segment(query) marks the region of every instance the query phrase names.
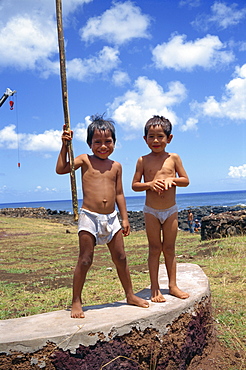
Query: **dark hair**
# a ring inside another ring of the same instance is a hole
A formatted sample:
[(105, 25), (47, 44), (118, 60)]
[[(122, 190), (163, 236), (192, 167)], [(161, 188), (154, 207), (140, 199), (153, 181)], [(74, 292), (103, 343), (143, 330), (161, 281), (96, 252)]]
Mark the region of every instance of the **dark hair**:
[(104, 120), (103, 115), (92, 115), (90, 118), (91, 122), (87, 129), (87, 143), (90, 147), (92, 143), (92, 140), (95, 130), (104, 131), (109, 130), (111, 133), (114, 144), (116, 141), (116, 137), (115, 132), (114, 121), (110, 119)]
[(162, 116), (154, 115), (153, 118), (149, 119), (146, 123), (144, 130), (144, 133), (145, 137), (147, 136), (149, 129), (152, 126), (156, 126), (160, 125), (163, 129), (164, 133), (169, 137), (171, 133), (172, 129), (172, 125), (170, 121), (164, 117)]

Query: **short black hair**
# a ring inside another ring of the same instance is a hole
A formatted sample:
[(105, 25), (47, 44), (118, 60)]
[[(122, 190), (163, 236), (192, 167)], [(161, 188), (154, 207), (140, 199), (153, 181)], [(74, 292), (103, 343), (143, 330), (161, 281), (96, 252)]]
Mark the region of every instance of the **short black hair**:
[(116, 140), (115, 129), (114, 125), (114, 121), (111, 119), (105, 119), (103, 118), (104, 114), (102, 115), (97, 115), (92, 115), (90, 118), (91, 122), (87, 129), (87, 143), (90, 147), (92, 143), (92, 140), (95, 130), (104, 131), (109, 130), (111, 133), (114, 144), (115, 144)]
[(169, 137), (172, 131), (172, 125), (170, 121), (166, 118), (162, 116), (154, 115), (152, 118), (147, 121), (145, 126), (144, 129), (144, 136), (147, 137), (149, 129), (152, 126), (156, 126), (160, 125), (163, 129), (164, 133)]

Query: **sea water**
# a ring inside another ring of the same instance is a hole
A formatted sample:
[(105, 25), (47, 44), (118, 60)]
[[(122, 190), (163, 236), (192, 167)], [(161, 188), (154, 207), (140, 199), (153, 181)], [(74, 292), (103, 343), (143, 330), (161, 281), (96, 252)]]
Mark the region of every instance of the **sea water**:
[[(177, 203), (179, 210), (187, 209), (191, 207), (194, 208), (202, 206), (224, 206), (224, 207), (237, 205), (246, 206), (246, 191), (242, 190), (243, 191), (229, 191), (217, 192), (197, 193), (193, 193), (177, 194)], [(19, 208), (26, 207), (35, 208), (42, 207), (53, 210), (62, 211), (73, 212), (72, 201), (70, 200), (57, 200), (55, 201), (24, 202), (18, 203), (4, 203), (0, 204), (0, 208)], [(145, 196), (126, 196), (127, 210), (130, 211), (142, 211), (145, 201)], [(80, 208), (82, 202), (81, 199), (77, 201)]]

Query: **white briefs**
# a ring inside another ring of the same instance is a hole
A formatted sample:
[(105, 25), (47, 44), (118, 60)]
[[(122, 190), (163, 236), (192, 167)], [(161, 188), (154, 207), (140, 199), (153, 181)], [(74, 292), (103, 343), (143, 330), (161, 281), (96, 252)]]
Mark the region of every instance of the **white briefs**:
[(175, 205), (169, 208), (165, 209), (155, 209), (151, 207), (145, 205), (142, 212), (151, 214), (154, 216), (159, 220), (162, 225), (168, 217), (169, 218), (172, 214), (178, 212), (178, 207), (176, 203)]
[(93, 235), (96, 240), (96, 244), (100, 245), (109, 243), (112, 239), (115, 234), (121, 229), (121, 226), (117, 214), (116, 210), (110, 214), (101, 214), (87, 210), (88, 209), (81, 208), (78, 223), (78, 233), (81, 231), (86, 231)]

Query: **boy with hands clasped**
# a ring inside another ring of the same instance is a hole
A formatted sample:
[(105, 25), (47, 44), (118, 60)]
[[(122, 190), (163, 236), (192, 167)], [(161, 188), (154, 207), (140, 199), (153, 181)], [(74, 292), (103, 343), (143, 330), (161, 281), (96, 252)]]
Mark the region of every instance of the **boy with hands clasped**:
[[(178, 227), (178, 208), (176, 204), (176, 186), (180, 186), (185, 187), (189, 185), (189, 180), (180, 158), (178, 154), (166, 152), (166, 146), (171, 142), (173, 135), (171, 134), (172, 126), (169, 120), (161, 116), (155, 116), (148, 120), (145, 126), (145, 130), (144, 139), (151, 151), (148, 155), (143, 156), (138, 159), (135, 173), (132, 184), (132, 189), (137, 192), (140, 191), (146, 191), (146, 202), (143, 210), (145, 217), (146, 232), (149, 244), (149, 254), (148, 261), (151, 285), (151, 301), (156, 302), (165, 302), (165, 297), (161, 294), (158, 280), (159, 262), (161, 253), (163, 252), (169, 281), (169, 290), (170, 294), (182, 299), (188, 298), (189, 294), (180, 290), (176, 283), (176, 272), (175, 243)], [(141, 181), (143, 176), (143, 183)]]
[[(93, 261), (94, 248), (96, 244), (107, 244), (113, 261), (115, 263), (118, 275), (126, 295), (127, 303), (147, 308), (149, 306), (148, 302), (134, 295), (125, 253), (122, 233), (127, 237), (130, 232), (130, 227), (128, 219), (125, 200), (122, 183), (122, 168), (119, 163), (108, 158), (113, 152), (116, 139), (114, 126), (112, 122), (108, 120), (104, 120), (101, 116), (92, 117), (92, 123), (88, 126), (87, 133), (87, 142), (92, 151), (93, 155), (81, 154), (74, 159), (74, 170), (81, 169), (83, 196), (83, 202), (79, 217), (78, 224), (79, 242), (80, 250), (77, 264), (74, 273), (71, 317), (76, 318), (84, 318), (81, 295), (87, 273)], [(68, 131), (64, 131), (62, 137), (62, 147), (57, 161), (56, 172), (59, 174), (65, 174), (70, 172), (70, 165), (67, 156), (68, 152), (66, 142), (72, 139), (72, 135)], [(122, 231), (115, 208), (115, 203), (117, 204), (122, 220)]]

